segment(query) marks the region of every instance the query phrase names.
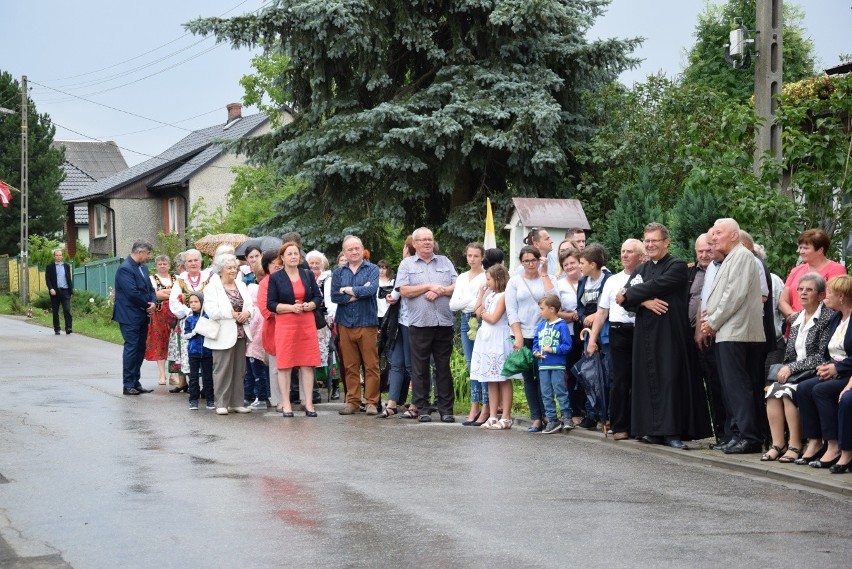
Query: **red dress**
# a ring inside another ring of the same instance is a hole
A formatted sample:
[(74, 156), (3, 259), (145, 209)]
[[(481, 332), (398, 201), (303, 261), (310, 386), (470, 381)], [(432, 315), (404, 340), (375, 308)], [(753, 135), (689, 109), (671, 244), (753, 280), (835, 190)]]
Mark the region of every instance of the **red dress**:
[[(296, 367), (317, 367), (321, 365), (317, 332), (313, 312), (276, 314), (275, 319), (275, 351), (277, 369), (290, 369)], [(291, 281), (296, 303), (304, 303), (305, 289), (301, 279)]]
[[(150, 318), (146, 342), (146, 350), (143, 358), (147, 361), (155, 361), (166, 360), (168, 355), (168, 347), (170, 332), (169, 321), (172, 314), (163, 308), (168, 305), (168, 300), (157, 302), (156, 309)], [(157, 291), (168, 288), (172, 285), (167, 286), (162, 283), (157, 275), (153, 275)], [(174, 277), (171, 277), (172, 283), (174, 285)]]

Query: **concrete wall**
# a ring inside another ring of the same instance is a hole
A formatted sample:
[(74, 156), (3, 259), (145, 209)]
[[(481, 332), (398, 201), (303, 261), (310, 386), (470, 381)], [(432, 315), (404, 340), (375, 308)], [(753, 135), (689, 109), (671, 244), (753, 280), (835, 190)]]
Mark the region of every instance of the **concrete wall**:
[[(247, 164), (245, 155), (225, 154), (220, 156), (189, 179), (189, 212), (191, 212), (199, 198), (203, 196), (206, 209), (208, 215), (213, 213), (218, 207), (222, 207), (223, 212), (227, 210), (227, 195), (236, 177), (230, 169), (234, 166)], [(270, 132), (271, 128), (267, 123), (256, 131), (253, 136), (261, 135)]]
[(113, 199), (111, 204), (119, 221), (115, 226), (116, 234), (116, 247), (115, 256), (126, 257), (130, 252), (134, 241), (145, 240), (155, 244), (157, 240), (157, 233), (163, 230), (163, 219), (161, 203), (159, 199)]

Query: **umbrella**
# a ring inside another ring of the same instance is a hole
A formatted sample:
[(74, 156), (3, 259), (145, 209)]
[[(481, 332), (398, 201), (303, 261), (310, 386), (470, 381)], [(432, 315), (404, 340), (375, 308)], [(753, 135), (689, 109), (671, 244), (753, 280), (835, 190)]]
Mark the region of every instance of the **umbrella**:
[[(582, 357), (570, 370), (572, 374), (585, 391), (590, 405), (600, 418), (606, 436), (605, 419), (608, 415), (608, 405), (606, 384), (606, 371), (604, 365), (602, 352), (599, 350), (590, 355), (584, 350)], [(588, 329), (584, 329), (580, 335), (581, 341), (588, 332)]]
[(249, 239), (240, 244), (236, 249), (235, 254), (238, 256), (244, 256), (248, 247), (252, 246), (257, 247), (263, 252), (270, 250), (278, 250), (283, 242), (281, 238), (267, 235), (267, 236), (258, 237)]
[(235, 247), (249, 239), (248, 235), (231, 233), (223, 233), (203, 237), (195, 242), (195, 247), (200, 251), (210, 256), (214, 255), (217, 248), (221, 245), (230, 245)]

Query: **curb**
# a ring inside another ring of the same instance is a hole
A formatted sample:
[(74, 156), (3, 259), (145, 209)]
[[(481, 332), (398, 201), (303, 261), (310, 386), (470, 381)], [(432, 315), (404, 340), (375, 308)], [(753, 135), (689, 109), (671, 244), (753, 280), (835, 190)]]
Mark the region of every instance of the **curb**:
[[(852, 477), (848, 474), (835, 475), (828, 472), (798, 465), (790, 465), (773, 462), (759, 462), (759, 454), (739, 455), (725, 455), (707, 448), (704, 441), (691, 441), (689, 445), (702, 445), (686, 451), (673, 449), (659, 445), (643, 444), (632, 440), (624, 441), (616, 441), (611, 438), (605, 438), (599, 430), (593, 431), (580, 428), (576, 428), (567, 432), (572, 436), (605, 444), (618, 445), (623, 450), (639, 453), (651, 453), (669, 458), (727, 470), (738, 473), (762, 477), (781, 483), (794, 484), (810, 489), (833, 493), (848, 498), (852, 498)], [(517, 425), (527, 426), (532, 422), (526, 417), (513, 417)]]

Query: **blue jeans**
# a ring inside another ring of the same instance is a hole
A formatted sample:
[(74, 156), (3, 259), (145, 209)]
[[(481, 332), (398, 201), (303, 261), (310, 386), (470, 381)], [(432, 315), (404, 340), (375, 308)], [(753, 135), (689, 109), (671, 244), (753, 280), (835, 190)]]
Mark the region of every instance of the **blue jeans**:
[(556, 406), (554, 401), (554, 397), (559, 404), (561, 415), (570, 421), (571, 409), (568, 392), (565, 380), (565, 369), (545, 369), (539, 370), (540, 386), (545, 414), (548, 420), (556, 420), (557, 416)]
[(411, 364), (409, 342), (409, 327), (404, 325), (399, 325), (399, 329), (393, 349), (390, 358), (389, 387), (389, 392), (388, 399), (402, 404), (407, 399), (408, 391), (408, 385), (406, 381), (406, 376), (410, 377), (411, 373)]
[(256, 398), (263, 401), (269, 398), (270, 394), (270, 382), (268, 366), (261, 360), (254, 358), (246, 357), (246, 372), (244, 382), (245, 399)]
[[(461, 313), (460, 328), (461, 341), (464, 355), (467, 365), (468, 373), (470, 370), (474, 340), (469, 340), (468, 333), (470, 328), (468, 322), (475, 315), (472, 313)], [(470, 379), (471, 395), (471, 403), (477, 403), (488, 404), (488, 392), (487, 385), (482, 384), (478, 381)]]

